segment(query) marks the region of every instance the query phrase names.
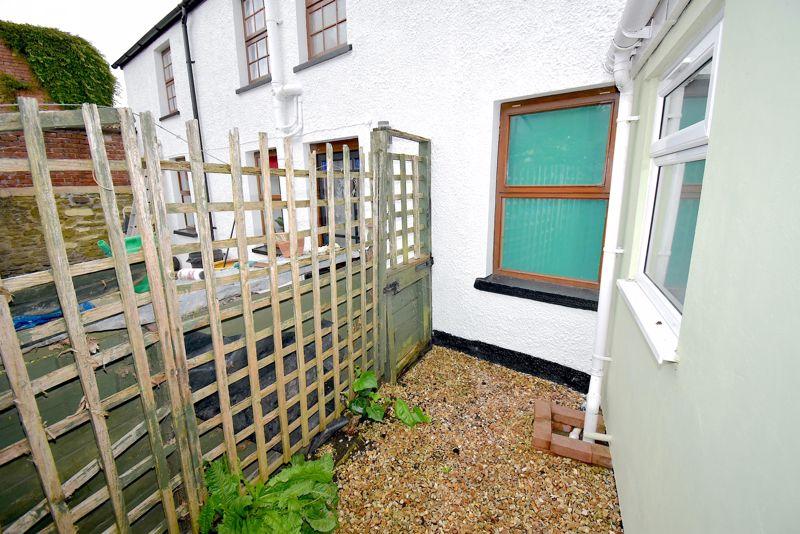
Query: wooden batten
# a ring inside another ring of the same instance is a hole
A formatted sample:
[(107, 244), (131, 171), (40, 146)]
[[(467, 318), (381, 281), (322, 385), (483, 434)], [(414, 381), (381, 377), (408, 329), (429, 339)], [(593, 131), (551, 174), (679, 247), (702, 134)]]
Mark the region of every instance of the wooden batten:
[[(327, 209), (328, 241), (328, 246), (331, 258), (329, 267), (332, 280), (337, 280), (336, 243), (335, 184), (333, 150), (332, 144), (326, 143), (326, 175)], [(332, 329), (331, 333), (333, 353), (334, 387), (334, 395), (337, 399), (341, 395), (340, 386), (340, 353), (341, 349), (339, 336), (340, 332), (338, 288), (338, 283), (330, 283), (331, 314)]]

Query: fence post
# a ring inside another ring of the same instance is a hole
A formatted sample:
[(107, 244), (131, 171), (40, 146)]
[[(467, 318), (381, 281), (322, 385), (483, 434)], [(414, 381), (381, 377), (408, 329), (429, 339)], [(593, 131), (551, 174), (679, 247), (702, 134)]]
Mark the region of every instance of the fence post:
[(387, 222), (388, 213), (387, 194), (391, 194), (391, 162), (389, 158), (389, 124), (385, 122), (380, 122), (378, 127), (373, 130), (371, 137), (371, 148), (373, 155), (373, 183), (376, 188), (376, 208), (374, 213), (377, 249), (374, 259), (374, 266), (377, 270), (377, 283), (373, 289), (377, 296), (377, 313), (374, 326), (377, 330), (377, 342), (374, 348), (375, 354), (375, 372), (379, 379), (387, 380), (391, 376), (390, 359), (386, 324), (387, 312), (387, 301), (383, 291), (386, 284), (388, 255), (387, 250)]

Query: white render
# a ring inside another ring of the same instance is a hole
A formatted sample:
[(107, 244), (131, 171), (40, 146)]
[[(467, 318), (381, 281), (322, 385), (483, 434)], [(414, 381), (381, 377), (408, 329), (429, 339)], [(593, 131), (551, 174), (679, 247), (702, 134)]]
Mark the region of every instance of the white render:
[[(306, 168), (309, 143), (356, 137), (368, 151), (370, 130), (382, 119), (395, 128), (428, 137), (432, 140), (433, 329), (507, 348), (583, 371), (590, 370), (596, 313), (475, 290), (474, 279), (491, 274), (499, 106), (501, 102), (613, 84), (613, 77), (602, 69), (603, 59), (625, 3), (621, 0), (508, 0), (489, 2), (482, 0), (407, 0), (403, 2), (352, 0), (347, 1), (348, 41), (353, 51), (293, 74), (290, 68), (306, 59), (303, 0), (280, 0), (281, 13), (267, 15), (278, 19), (287, 83), (302, 86), (302, 130), (293, 141), (295, 167)], [(240, 0), (207, 0), (189, 14), (189, 32), (202, 133), (206, 151), (222, 160), (228, 160), (227, 131), (238, 126), (246, 162), (252, 162), (258, 131), (266, 131), (282, 162), (283, 142), (276, 132), (270, 83), (236, 95), (235, 90), (247, 84), (242, 72)], [(123, 68), (130, 107), (136, 112), (151, 111), (157, 117), (165, 114), (161, 101), (158, 51), (170, 42), (180, 115), (160, 122), (163, 127), (185, 137), (184, 121), (192, 117), (180, 22), (175, 24)], [(170, 158), (186, 154), (186, 143), (160, 130), (164, 156)], [(210, 177), (211, 200), (230, 200), (230, 188)], [(218, 235), (228, 237), (230, 219), (217, 218)]]

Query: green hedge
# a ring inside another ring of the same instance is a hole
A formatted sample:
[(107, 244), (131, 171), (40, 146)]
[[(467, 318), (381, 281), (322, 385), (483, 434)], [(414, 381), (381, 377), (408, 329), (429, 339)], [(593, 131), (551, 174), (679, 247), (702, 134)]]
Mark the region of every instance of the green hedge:
[(24, 24), (17, 24), (0, 20), (0, 37), (10, 49), (24, 58), (43, 88), (56, 103), (78, 103), (91, 102), (99, 105), (112, 106), (116, 89), (116, 81), (107, 62), (96, 48), (84, 39), (56, 29)]

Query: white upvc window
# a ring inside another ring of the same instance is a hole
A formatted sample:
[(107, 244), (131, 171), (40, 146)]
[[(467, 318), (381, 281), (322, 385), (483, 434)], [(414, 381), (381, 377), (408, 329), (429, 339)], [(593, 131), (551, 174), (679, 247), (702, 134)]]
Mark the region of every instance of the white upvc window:
[(634, 314), (658, 362), (678, 362), (677, 347), (703, 183), (716, 77), (717, 56), (721, 27), (721, 21), (664, 76), (658, 88), (654, 136), (650, 149), (651, 170), (648, 182), (643, 236), (639, 263), (633, 278), (617, 282), (622, 294)]

